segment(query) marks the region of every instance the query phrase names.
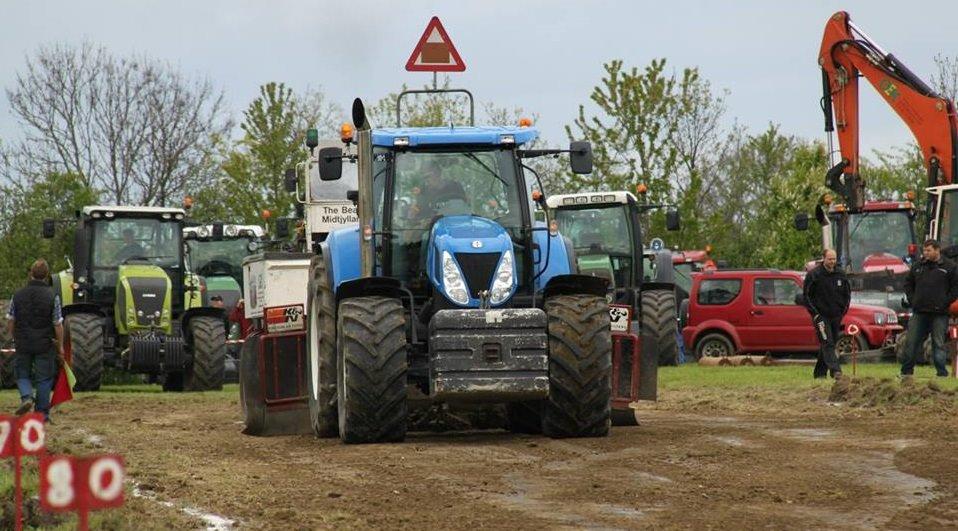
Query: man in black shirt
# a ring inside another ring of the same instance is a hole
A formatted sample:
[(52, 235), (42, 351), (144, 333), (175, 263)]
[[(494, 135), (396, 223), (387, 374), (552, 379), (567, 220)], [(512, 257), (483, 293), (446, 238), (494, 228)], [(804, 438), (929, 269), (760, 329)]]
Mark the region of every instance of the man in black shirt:
[(821, 347), (813, 374), (815, 378), (823, 378), (829, 373), (838, 380), (842, 375), (841, 367), (835, 351), (835, 343), (841, 331), (841, 323), (850, 303), (850, 287), (846, 275), (837, 265), (837, 255), (834, 250), (828, 249), (824, 251), (822, 263), (806, 275), (803, 288), (805, 305), (811, 315)]
[[(61, 358), (63, 354), (63, 329), (60, 302), (47, 283), (49, 268), (46, 262), (41, 259), (34, 262), (30, 270), (29, 283), (14, 294), (8, 313), (8, 326), (15, 340), (15, 374), (22, 404), (16, 410), (17, 416), (26, 413), (35, 407), (36, 411), (44, 414), (45, 419), (49, 421), (49, 408), (50, 394), (57, 371), (57, 352)], [(36, 387), (36, 395), (34, 399), (34, 383)]]
[(918, 350), (923, 347), (926, 337), (931, 333), (933, 350), (933, 358), (938, 376), (948, 376), (944, 344), (949, 318), (949, 306), (958, 296), (958, 276), (955, 263), (942, 256), (939, 243), (935, 240), (927, 240), (923, 245), (923, 258), (913, 265), (905, 281), (905, 293), (913, 312), (908, 324), (907, 338), (901, 372), (904, 377), (913, 375)]

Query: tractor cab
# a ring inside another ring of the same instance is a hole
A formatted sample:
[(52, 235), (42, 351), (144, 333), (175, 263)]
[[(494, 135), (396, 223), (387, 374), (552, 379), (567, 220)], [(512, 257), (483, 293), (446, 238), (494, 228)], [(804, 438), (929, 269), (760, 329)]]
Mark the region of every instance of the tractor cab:
[(217, 295), (221, 297), (227, 314), (234, 307), (242, 292), (242, 263), (246, 257), (258, 251), (266, 232), (261, 226), (214, 223), (183, 228), (183, 235), (188, 251), (186, 261), (189, 271), (202, 277), (205, 284), (205, 294), (206, 300)]

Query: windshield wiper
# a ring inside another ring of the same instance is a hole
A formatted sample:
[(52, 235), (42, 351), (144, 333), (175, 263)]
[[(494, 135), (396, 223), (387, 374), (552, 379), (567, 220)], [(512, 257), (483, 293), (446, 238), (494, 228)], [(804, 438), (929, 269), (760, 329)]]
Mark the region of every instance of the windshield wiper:
[(483, 162), (473, 153), (468, 152), (463, 155), (474, 161), (489, 173), (501, 182), (504, 186), (508, 187), (508, 183), (498, 175), (498, 173), (493, 170)]

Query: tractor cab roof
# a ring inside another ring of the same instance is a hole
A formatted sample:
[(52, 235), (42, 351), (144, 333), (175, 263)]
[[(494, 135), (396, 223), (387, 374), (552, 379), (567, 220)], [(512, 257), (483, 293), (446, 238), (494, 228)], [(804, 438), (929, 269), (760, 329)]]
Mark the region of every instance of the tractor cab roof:
[(129, 217), (174, 219), (181, 220), (185, 217), (185, 211), (181, 208), (153, 207), (147, 206), (85, 206), (81, 211), (81, 215), (88, 218), (91, 217), (95, 218), (104, 217), (108, 219), (116, 217)]
[(373, 129), (372, 134), (372, 142), (374, 146), (387, 147), (404, 147), (458, 145), (488, 145), (519, 146), (535, 140), (539, 135), (539, 131), (533, 127), (471, 126), (449, 126), (445, 127), (413, 127)]
[(557, 208), (566, 207), (579, 208), (587, 206), (599, 207), (613, 205), (628, 204), (630, 200), (636, 202), (636, 197), (629, 192), (621, 191), (614, 192), (593, 192), (570, 194), (553, 195), (546, 198), (546, 203), (549, 208)]

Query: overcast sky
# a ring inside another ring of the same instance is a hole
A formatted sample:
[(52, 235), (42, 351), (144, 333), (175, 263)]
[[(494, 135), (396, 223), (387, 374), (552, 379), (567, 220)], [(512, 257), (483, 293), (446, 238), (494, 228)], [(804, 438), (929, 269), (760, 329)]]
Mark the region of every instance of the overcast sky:
[[(757, 133), (773, 121), (785, 132), (812, 138), (824, 138), (819, 104), (821, 81), (816, 59), (825, 20), (841, 8), (882, 47), (898, 57), (924, 80), (931, 80), (934, 54), (958, 55), (954, 26), (958, 18), (958, 1), (726, 1), (502, 1), (372, 1), (216, 0), (87, 0), (53, 1), (0, 0), (0, 86), (11, 87), (26, 58), (41, 45), (58, 42), (74, 44), (89, 40), (119, 54), (142, 53), (172, 63), (188, 74), (206, 77), (224, 90), (237, 119), (265, 81), (283, 81), (295, 89), (320, 88), (346, 110), (355, 95), (372, 101), (406, 83), (416, 87), (431, 81), (431, 74), (406, 72), (403, 66), (432, 14), (439, 16), (468, 67), (466, 73), (453, 75), (453, 85), (470, 89), (481, 100), (537, 113), (545, 138), (552, 143), (566, 142), (562, 127), (570, 122), (602, 75), (602, 63), (620, 57), (629, 66), (645, 66), (652, 58), (665, 57), (674, 70), (696, 65), (715, 88), (727, 90), (728, 122), (735, 120)], [(863, 149), (884, 148), (910, 141), (910, 133), (867, 85), (863, 90)], [(0, 99), (0, 138), (10, 140), (22, 134), (4, 95)]]

